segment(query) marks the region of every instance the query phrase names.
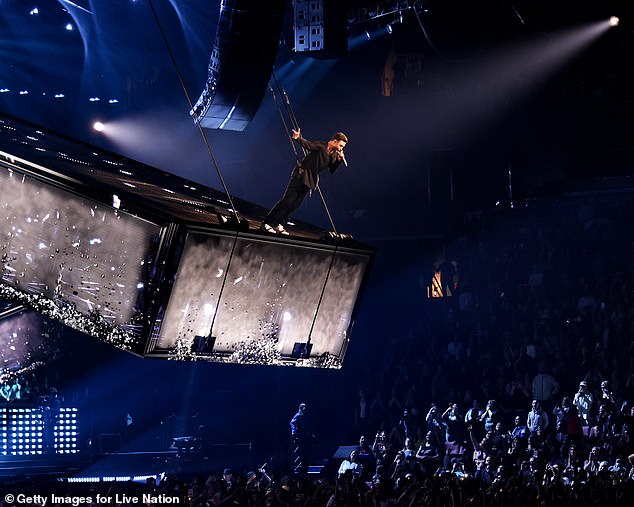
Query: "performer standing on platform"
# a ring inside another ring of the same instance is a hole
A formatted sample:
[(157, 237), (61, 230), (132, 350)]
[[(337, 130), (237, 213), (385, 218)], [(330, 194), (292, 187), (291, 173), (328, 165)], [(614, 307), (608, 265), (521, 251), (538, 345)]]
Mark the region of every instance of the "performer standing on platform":
[(307, 407), (305, 403), (301, 403), (297, 412), (290, 421), (291, 433), (291, 438), (292, 464), (294, 474), (298, 476), (303, 475), (307, 472), (308, 465), (309, 451), (311, 441), (314, 437), (310, 429), (307, 413)]
[(319, 173), (328, 168), (333, 175), (342, 161), (347, 166), (343, 149), (348, 141), (346, 135), (340, 132), (335, 133), (329, 142), (315, 141), (308, 141), (302, 138), (300, 129), (292, 131), (292, 138), (309, 152), (302, 161), (296, 164), (285, 192), (283, 196), (270, 211), (262, 224), (262, 230), (273, 233), (288, 234), (283, 225), (289, 217), (301, 204), (308, 193), (317, 188), (319, 177)]

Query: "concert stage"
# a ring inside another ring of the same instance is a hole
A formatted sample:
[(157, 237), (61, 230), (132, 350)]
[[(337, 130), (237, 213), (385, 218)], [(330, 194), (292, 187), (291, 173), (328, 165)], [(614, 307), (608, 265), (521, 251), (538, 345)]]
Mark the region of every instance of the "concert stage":
[(255, 364), (340, 368), (345, 355), (357, 307), (373, 256), (373, 249), (343, 235), (335, 235), (301, 222), (288, 227), (291, 236), (272, 235), (258, 231), (267, 210), (140, 163), (6, 116), (0, 116), (0, 179), (4, 193), (0, 201), (3, 269), (0, 296), (138, 355), (156, 358)]
[(177, 474), (184, 477), (192, 477), (198, 474), (220, 476), (228, 463), (240, 474), (258, 466), (256, 459), (249, 461), (239, 456), (233, 459), (225, 453), (217, 454), (207, 452), (184, 458), (179, 456), (176, 451), (139, 451), (98, 455), (86, 455), (82, 454), (71, 457), (65, 456), (0, 459), (0, 485), (8, 482), (30, 480), (36, 483), (53, 479), (74, 483), (106, 482), (113, 481), (124, 483), (128, 481), (143, 482), (146, 477), (160, 478), (170, 474)]
[(71, 482), (105, 482), (113, 480), (123, 482), (151, 476), (156, 477), (172, 474), (187, 475), (220, 473), (229, 465), (238, 473), (259, 467), (270, 458), (252, 442), (218, 442), (217, 436), (204, 433), (198, 416), (182, 417), (172, 415), (152, 426), (142, 433), (131, 436), (113, 428), (111, 433), (97, 433), (94, 428), (94, 414), (86, 413), (74, 406), (60, 405), (53, 400), (47, 399), (33, 402), (12, 402), (0, 406), (0, 483), (15, 480), (35, 480), (36, 482), (55, 479)]

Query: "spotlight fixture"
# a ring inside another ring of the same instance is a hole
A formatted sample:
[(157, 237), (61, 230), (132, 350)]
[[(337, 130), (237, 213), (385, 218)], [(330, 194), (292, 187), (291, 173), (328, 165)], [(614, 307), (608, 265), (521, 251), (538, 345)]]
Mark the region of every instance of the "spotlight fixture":
[(105, 126), (101, 121), (97, 121), (93, 123), (93, 129), (99, 132), (103, 132), (105, 128)]
[(67, 23), (65, 26), (65, 29), (68, 31), (73, 31), (74, 28), (72, 24), (71, 23)]
[(620, 19), (616, 16), (611, 16), (609, 19), (609, 25), (613, 27), (618, 26), (620, 22)]
[(386, 30), (388, 34), (392, 34), (393, 33), (393, 29), (391, 23), (387, 25), (386, 26)]
[(366, 39), (369, 40), (370, 40), (371, 36), (370, 38), (370, 33), (366, 30), (364, 33)]

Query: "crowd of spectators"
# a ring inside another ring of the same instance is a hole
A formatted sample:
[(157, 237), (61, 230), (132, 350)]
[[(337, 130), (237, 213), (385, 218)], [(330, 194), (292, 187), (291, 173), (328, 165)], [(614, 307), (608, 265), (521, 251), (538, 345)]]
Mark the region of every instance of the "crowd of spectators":
[(634, 223), (628, 219), (634, 207), (624, 194), (574, 201), (549, 202), (535, 206), (483, 213), (472, 225), (471, 232), (448, 244), (445, 262), (451, 261), (456, 270), (450, 282), (453, 296), (427, 302), (422, 317), (407, 334), (393, 337), (388, 347), (366, 360), (365, 371), (355, 373), (360, 382), (348, 396), (355, 422), (342, 438), (353, 436), (360, 442), (340, 468), (312, 479), (259, 471), (237, 476), (229, 488), (224, 477), (167, 478), (154, 487), (166, 494), (180, 494), (187, 505), (316, 505), (519, 505), (634, 505)]
[(450, 284), (454, 296), (430, 303), (424, 321), (414, 333), (393, 339), (390, 348), (369, 366), (358, 388), (355, 416), (358, 433), (376, 435), (371, 481), (410, 481), (449, 476), (477, 479), (480, 492), (509, 482), (529, 484), (571, 496), (588, 485), (607, 484), (625, 486), (634, 480), (634, 412), (632, 391), (634, 380), (634, 235), (627, 218), (632, 207), (626, 197), (608, 197), (555, 203), (480, 217), (479, 231), (461, 237), (448, 247), (447, 259), (457, 268)]

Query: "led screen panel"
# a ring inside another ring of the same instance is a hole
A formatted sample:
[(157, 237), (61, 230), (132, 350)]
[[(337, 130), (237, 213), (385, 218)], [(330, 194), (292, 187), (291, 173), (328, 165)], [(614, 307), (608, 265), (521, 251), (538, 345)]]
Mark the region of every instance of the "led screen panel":
[(311, 350), (300, 358), (311, 364), (329, 362), (329, 366), (339, 366), (344, 354), (352, 321), (353, 311), (369, 260), (368, 253), (349, 251), (326, 245), (319, 247), (291, 241), (272, 241), (261, 237), (245, 235), (216, 235), (191, 231), (187, 236), (174, 284), (157, 338), (152, 344), (150, 352), (171, 351), (195, 352), (195, 341), (210, 337), (213, 342), (213, 350), (205, 350), (208, 359), (239, 363), (278, 364), (297, 359), (297, 344), (309, 344)]
[[(0, 217), (2, 224), (0, 235), (0, 250), (2, 257), (2, 283), (32, 296), (38, 296), (56, 304), (59, 315), (82, 315), (94, 319), (96, 315), (105, 322), (134, 335), (139, 328), (140, 303), (147, 276), (147, 264), (161, 228), (157, 225), (24, 174), (19, 173), (0, 165), (0, 185), (3, 190), (0, 200)], [(65, 323), (81, 329), (81, 324), (70, 316)]]

